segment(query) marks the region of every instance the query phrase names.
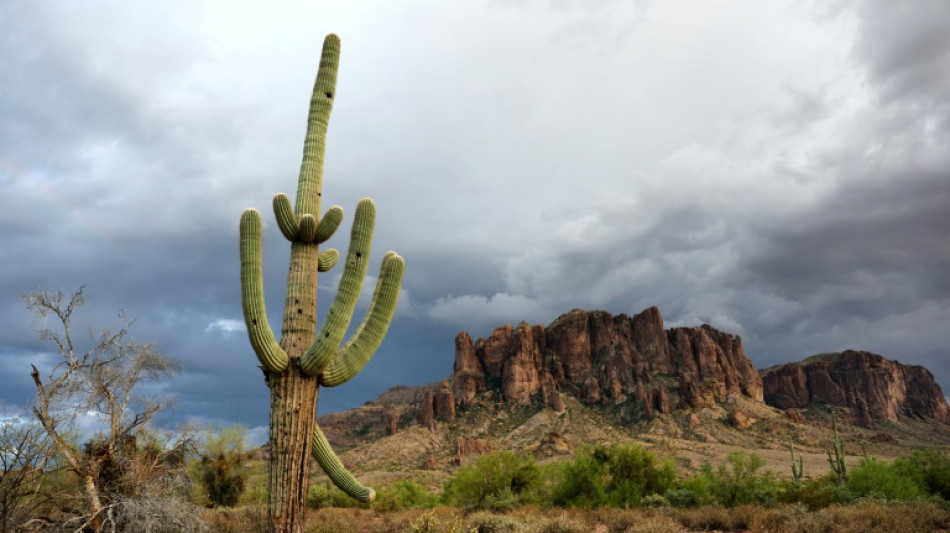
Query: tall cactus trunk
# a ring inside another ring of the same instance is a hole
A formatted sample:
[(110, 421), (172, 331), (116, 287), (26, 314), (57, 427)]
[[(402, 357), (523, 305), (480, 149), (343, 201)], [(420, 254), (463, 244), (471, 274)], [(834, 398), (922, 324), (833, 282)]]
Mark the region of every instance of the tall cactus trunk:
[(306, 495), (311, 466), (310, 456), (312, 435), (314, 431), (318, 392), (316, 378), (303, 375), (292, 363), (285, 372), (271, 377), (270, 388), (271, 401), (269, 482), (270, 498), (268, 516), (273, 532), (300, 533), (306, 509)]
[(316, 308), (317, 270), (313, 267), (318, 261), (317, 245), (294, 242), (292, 247), (281, 333), (281, 349), (288, 355), (289, 363), (285, 371), (268, 375), (268, 382), (271, 397), (269, 487), (270, 493), (269, 518), (274, 532), (288, 532), (299, 533), (306, 508), (306, 495), (310, 471), (311, 437), (314, 431), (318, 394), (317, 377), (304, 374), (299, 365), (300, 358), (313, 341), (316, 331)]
[(343, 218), (343, 209), (335, 205), (320, 216), (323, 164), (327, 126), (335, 92), (340, 46), (335, 34), (325, 38), (320, 67), (313, 90), (295, 207), (284, 193), (277, 193), (272, 202), (280, 232), (292, 243), (280, 343), (276, 341), (269, 324), (264, 301), (262, 255), (262, 223), (258, 210), (247, 209), (240, 218), (240, 245), (242, 305), (250, 343), (260, 361), (270, 393), (270, 457), (268, 518), (270, 530), (277, 533), (302, 533), (312, 455), (335, 484), (352, 497), (365, 502), (372, 501), (376, 492), (357, 483), (333, 452), (315, 420), (319, 386), (334, 387), (349, 381), (366, 365), (385, 335), (395, 310), (404, 269), (404, 260), (393, 251), (384, 255), (378, 280), (367, 314), (350, 339), (342, 344), (365, 278), (375, 220), (375, 204), (367, 198), (357, 203), (349, 245), (338, 290), (322, 327), (317, 334), (317, 275), (334, 267), (341, 255), (333, 248), (320, 252), (317, 246), (331, 238)]

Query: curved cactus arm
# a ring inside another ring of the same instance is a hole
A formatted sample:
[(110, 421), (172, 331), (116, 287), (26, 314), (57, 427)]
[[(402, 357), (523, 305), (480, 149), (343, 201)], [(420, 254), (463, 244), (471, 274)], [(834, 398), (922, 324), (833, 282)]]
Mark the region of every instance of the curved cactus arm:
[(384, 257), (379, 277), (370, 307), (364, 320), (348, 342), (341, 348), (320, 376), (320, 384), (327, 387), (337, 386), (351, 380), (370, 360), (385, 336), (396, 308), (404, 270), (404, 259), (394, 252), (390, 252)]
[(328, 311), (325, 321), (314, 342), (301, 358), (301, 369), (310, 376), (318, 375), (330, 361), (339, 346), (352, 318), (353, 313), (361, 291), (367, 268), (375, 219), (375, 206), (371, 199), (363, 199), (358, 203), (352, 227), (350, 244), (343, 272), (335, 298)]
[(289, 198), (283, 193), (277, 193), (273, 199), (273, 206), (278, 226), (285, 237), (291, 242), (295, 242), (298, 237), (298, 223)]
[(339, 206), (334, 205), (325, 213), (316, 229), (313, 242), (317, 244), (324, 242), (332, 236), (339, 226), (343, 218), (343, 209)]
[(288, 366), (288, 356), (276, 341), (267, 319), (263, 289), (262, 254), (262, 226), (259, 213), (254, 209), (248, 209), (242, 214), (240, 222), (240, 247), (242, 302), (243, 312), (250, 342), (260, 362), (268, 371), (276, 373), (282, 372)]
[(338, 261), (339, 257), (339, 252), (335, 249), (331, 248), (319, 254), (318, 259), (318, 272), (326, 272), (333, 268)]
[(376, 495), (374, 490), (360, 484), (346, 469), (340, 460), (333, 451), (319, 426), (315, 423), (312, 441), (312, 455), (333, 483), (348, 495), (362, 502), (369, 503), (373, 501)]
[(335, 34), (329, 34), (324, 41), (321, 59), (310, 102), (307, 131), (305, 139), (296, 199), (295, 212), (298, 217), (308, 214), (319, 217), (327, 129), (335, 95), (337, 75), (339, 66), (340, 40)]

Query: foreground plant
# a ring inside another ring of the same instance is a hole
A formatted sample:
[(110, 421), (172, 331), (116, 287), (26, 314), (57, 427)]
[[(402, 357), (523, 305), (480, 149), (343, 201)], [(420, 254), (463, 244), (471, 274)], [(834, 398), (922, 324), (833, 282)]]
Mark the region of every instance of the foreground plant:
[(335, 484), (355, 499), (372, 502), (375, 492), (359, 484), (337, 458), (315, 421), (319, 386), (334, 387), (349, 381), (363, 368), (383, 340), (396, 306), (404, 268), (403, 258), (390, 251), (383, 258), (379, 279), (366, 316), (349, 340), (340, 346), (358, 300), (367, 269), (375, 218), (375, 204), (363, 198), (356, 207), (350, 242), (338, 291), (318, 334), (316, 327), (318, 272), (327, 272), (336, 265), (340, 254), (333, 248), (320, 252), (319, 245), (331, 237), (344, 217), (340, 206), (333, 206), (321, 216), (322, 179), (327, 127), (335, 94), (340, 48), (338, 36), (330, 34), (324, 41), (321, 62), (312, 95), (295, 205), (281, 192), (272, 199), (277, 223), (283, 235), (292, 243), (280, 344), (268, 324), (264, 301), (262, 266), (262, 226), (259, 213), (252, 208), (243, 212), (240, 223), (240, 242), (242, 305), (250, 342), (262, 366), (270, 394), (270, 459), (268, 520), (274, 531), (300, 532), (310, 471), (310, 453)]

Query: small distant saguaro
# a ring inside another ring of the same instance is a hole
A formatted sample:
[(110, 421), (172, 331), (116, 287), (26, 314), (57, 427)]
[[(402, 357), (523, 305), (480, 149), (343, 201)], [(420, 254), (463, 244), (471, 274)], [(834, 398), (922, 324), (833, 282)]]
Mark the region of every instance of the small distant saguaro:
[(375, 205), (371, 199), (363, 199), (356, 205), (349, 245), (338, 290), (318, 333), (317, 328), (317, 273), (330, 271), (341, 255), (332, 247), (321, 252), (319, 246), (331, 237), (343, 219), (343, 208), (334, 205), (320, 215), (326, 134), (335, 94), (340, 50), (340, 39), (331, 33), (324, 40), (321, 60), (310, 103), (308, 122), (295, 204), (282, 192), (274, 195), (273, 206), (279, 230), (292, 243), (280, 340), (278, 344), (266, 317), (262, 273), (262, 226), (259, 211), (247, 208), (240, 219), (240, 247), (242, 306), (250, 342), (261, 364), (270, 393), (270, 451), (268, 520), (273, 531), (299, 533), (303, 524), (310, 465), (308, 458), (311, 454), (334, 483), (352, 497), (365, 502), (374, 500), (375, 491), (358, 483), (335, 455), (315, 420), (319, 386), (334, 387), (349, 381), (365, 366), (385, 336), (396, 307), (404, 269), (404, 260), (394, 252), (386, 252), (368, 312), (349, 340), (342, 342), (353, 314), (367, 270), (375, 219)]

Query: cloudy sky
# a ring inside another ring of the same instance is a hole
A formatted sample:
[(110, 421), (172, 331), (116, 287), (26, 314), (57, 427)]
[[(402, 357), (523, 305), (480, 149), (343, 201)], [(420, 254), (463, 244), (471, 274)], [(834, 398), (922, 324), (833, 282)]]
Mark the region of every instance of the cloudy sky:
[[(404, 294), (389, 335), (370, 365), (354, 381), (321, 394), (320, 413), (361, 405), (394, 384), (423, 384), (451, 374), (457, 331), (485, 337), (495, 325), (524, 320), (545, 324), (575, 307), (633, 314), (656, 304), (669, 326), (707, 323), (743, 337), (747, 352), (759, 368), (850, 347), (929, 367), (945, 391), (950, 388), (947, 328), (950, 316), (950, 16), (946, 0), (890, 1), (589, 0), (433, 2), (48, 1), (0, 2), (0, 401), (21, 406), (31, 401), (30, 363), (54, 364), (21, 300), (21, 294), (50, 286), (70, 291), (86, 284), (89, 302), (75, 319), (78, 329), (114, 326), (118, 308), (137, 320), (132, 333), (182, 361), (185, 371), (165, 387), (178, 398), (173, 418), (266, 425), (268, 396), (241, 322), (236, 226), (242, 209), (255, 206), (265, 214), (265, 272), (271, 321), (278, 325), (289, 248), (273, 222), (269, 201), (276, 191), (294, 194), (309, 97), (324, 35), (335, 31), (344, 42), (337, 97), (329, 135), (323, 198), (350, 213), (360, 197), (373, 197), (379, 207), (371, 273), (386, 250), (397, 250), (407, 261)], [(337, 277), (321, 276), (320, 308), (329, 306)], [(345, 250), (349, 231), (343, 230), (329, 244)]]

